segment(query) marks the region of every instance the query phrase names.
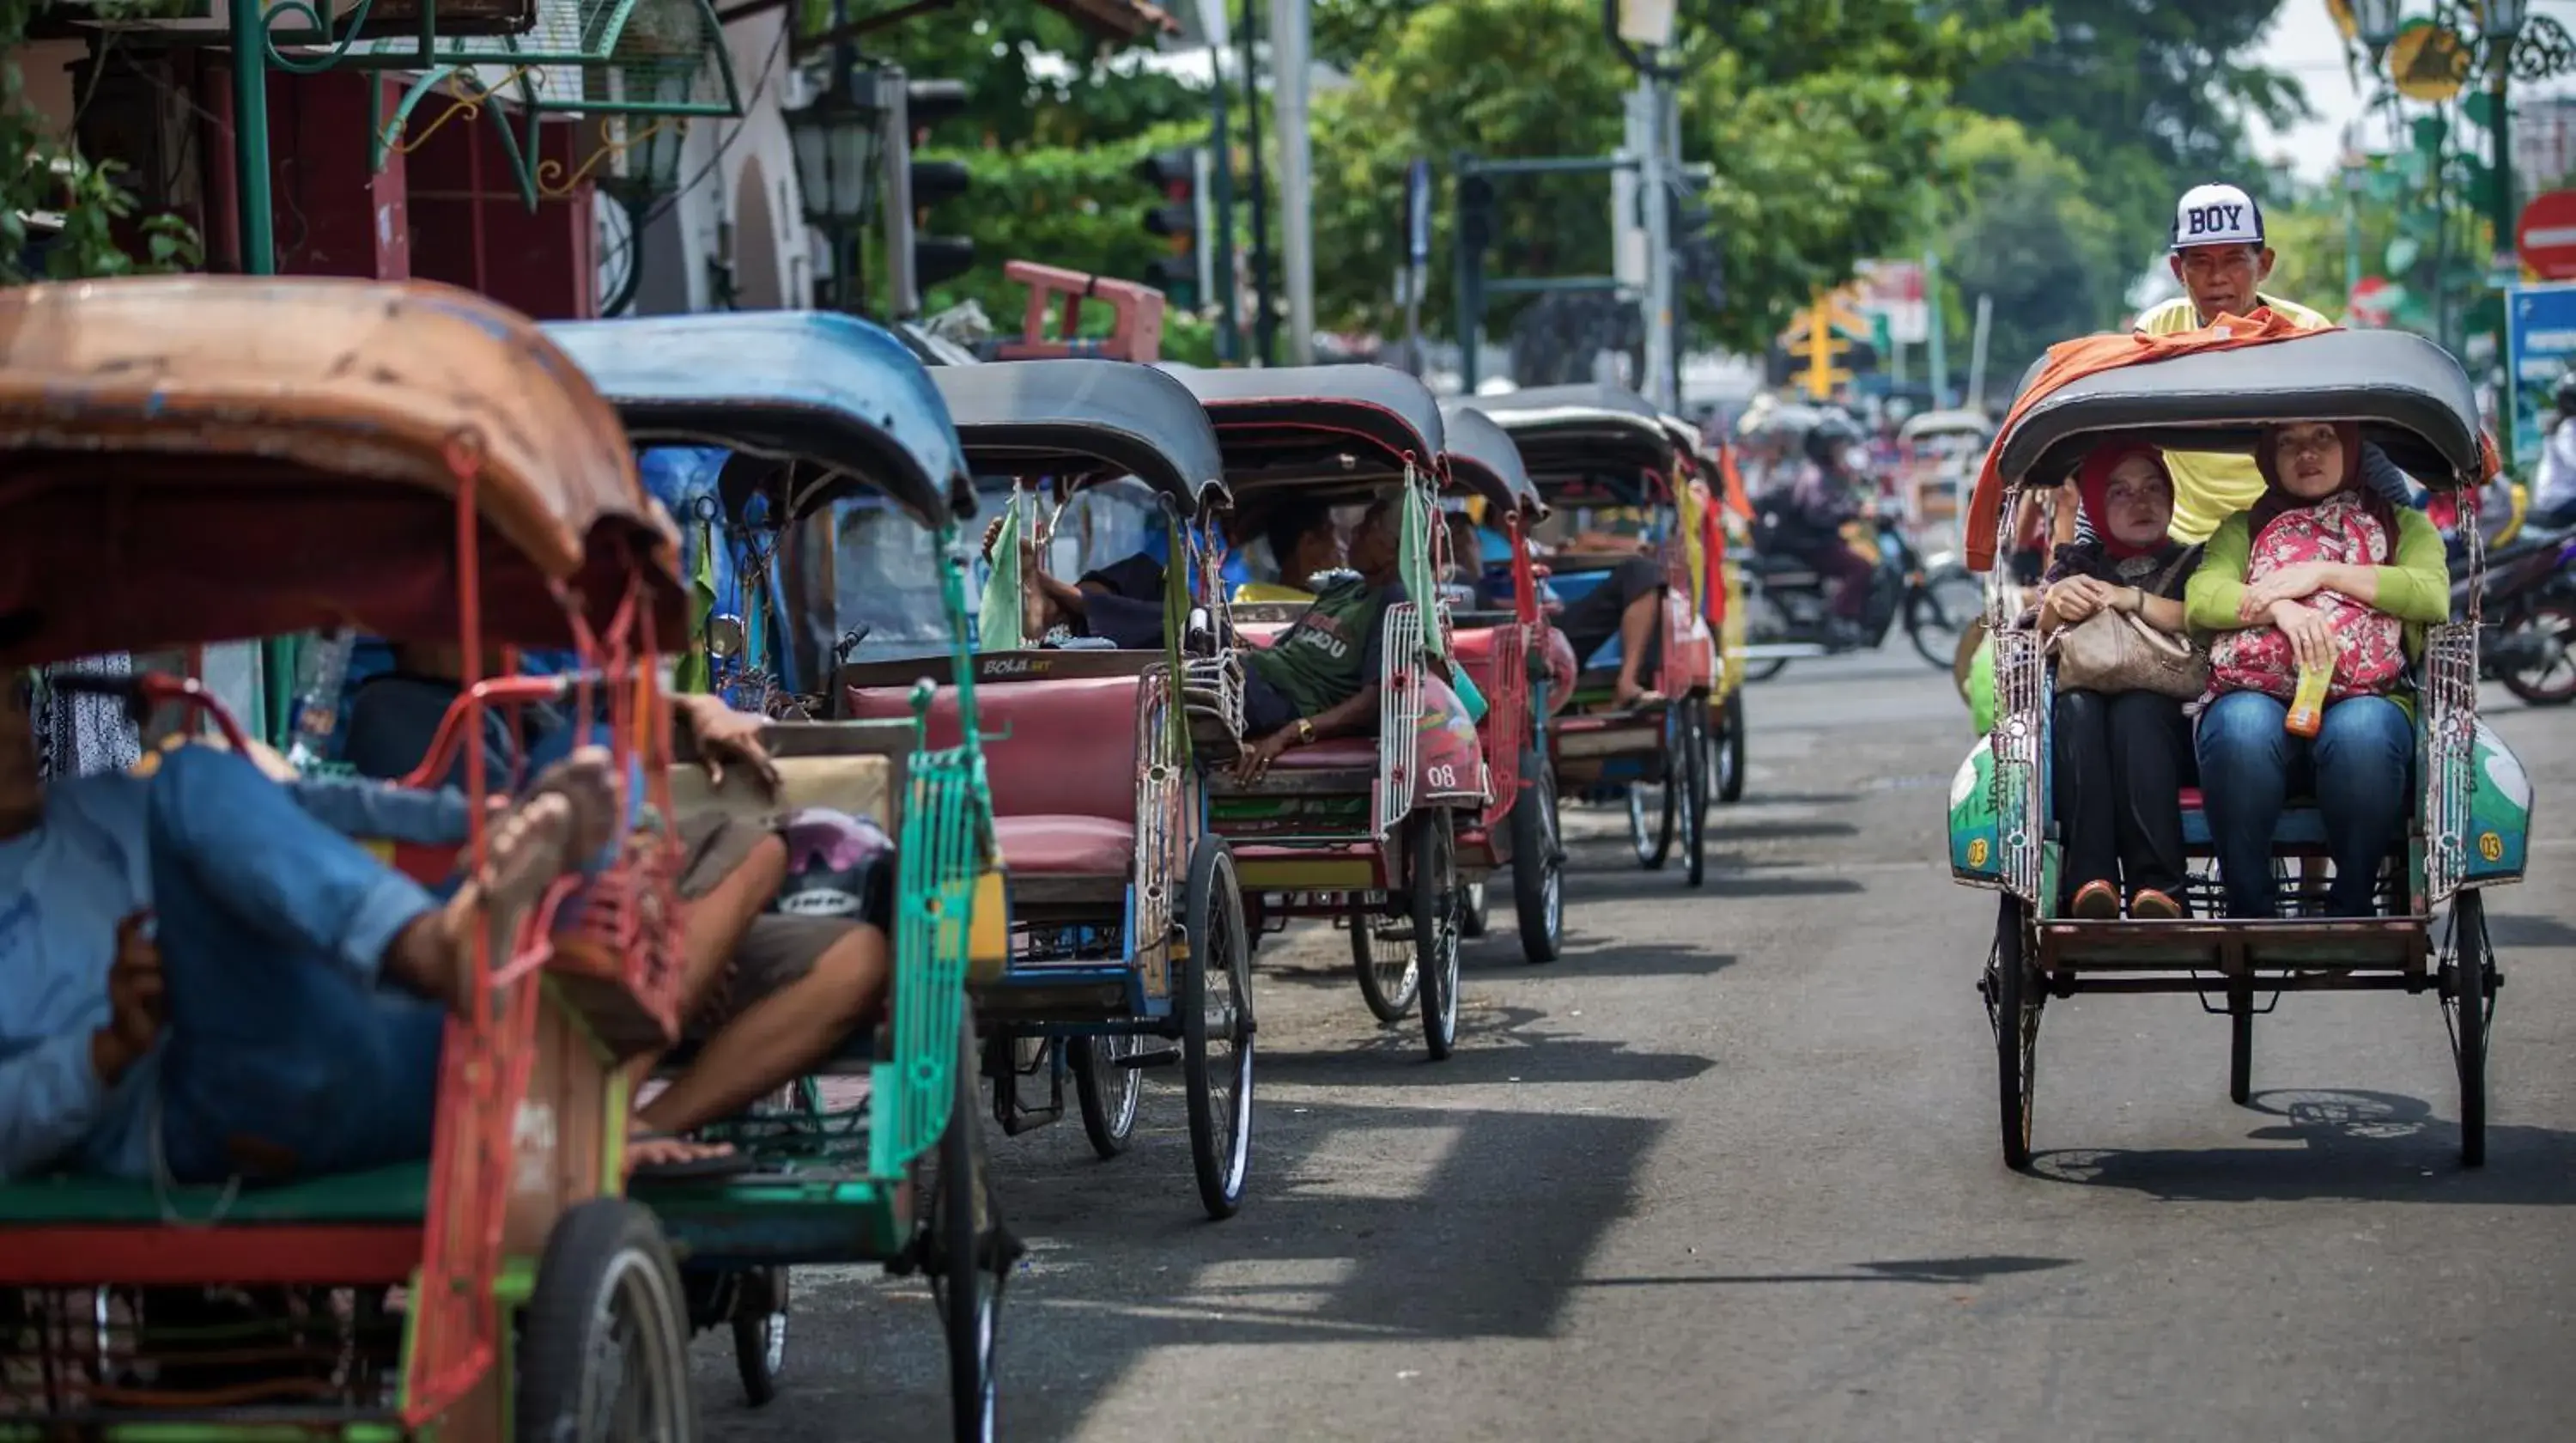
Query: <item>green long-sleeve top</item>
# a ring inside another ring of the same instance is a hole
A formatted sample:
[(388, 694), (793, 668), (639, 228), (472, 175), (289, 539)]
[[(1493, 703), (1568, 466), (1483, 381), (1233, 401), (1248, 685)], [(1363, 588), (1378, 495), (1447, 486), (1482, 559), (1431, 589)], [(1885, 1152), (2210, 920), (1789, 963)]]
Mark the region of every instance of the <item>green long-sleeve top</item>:
[[(2409, 656), (2420, 656), (2425, 627), (2446, 622), (2450, 615), (2450, 585), (2444, 541), (2438, 528), (2419, 511), (2401, 507), (2397, 512), (2397, 538), (2392, 562), (2375, 567), (2378, 591), (2372, 608), (2403, 622), (2404, 644)], [(2237, 613), (2244, 592), (2251, 548), (2250, 511), (2238, 511), (2225, 519), (2210, 537), (2184, 594), (2186, 621), (2195, 631), (2227, 631), (2243, 629)]]

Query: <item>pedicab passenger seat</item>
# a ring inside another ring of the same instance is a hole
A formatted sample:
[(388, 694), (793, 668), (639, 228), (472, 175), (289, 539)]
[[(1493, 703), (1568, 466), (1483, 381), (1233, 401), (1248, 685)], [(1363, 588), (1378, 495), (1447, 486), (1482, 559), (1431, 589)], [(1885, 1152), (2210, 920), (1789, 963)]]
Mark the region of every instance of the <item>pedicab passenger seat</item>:
[[(0, 1229), (41, 1228), (51, 1225), (118, 1226), (202, 1225), (211, 1222), (233, 1225), (341, 1223), (419, 1226), (427, 1201), (428, 1163), (412, 1162), (362, 1172), (330, 1175), (269, 1186), (244, 1186), (231, 1193), (222, 1184), (158, 1188), (152, 1182), (64, 1175), (0, 1184)], [(220, 1272), (219, 1257), (209, 1264)]]
[[(2328, 841), (2322, 820), (2313, 798), (2293, 797), (2287, 800), (2274, 832), (2273, 845), (2276, 851), (2300, 856), (2325, 854)], [(2186, 849), (2193, 854), (2207, 855), (2213, 844), (2204, 806), (2203, 793), (2198, 787), (2185, 787), (2179, 793)]]
[[(675, 763), (669, 776), (673, 806), (684, 815), (712, 808), (756, 825), (807, 808), (825, 808), (872, 820), (892, 837), (901, 831), (896, 801), (902, 796), (915, 734), (908, 723), (873, 721), (826, 721), (822, 722), (771, 722), (761, 735), (780, 782), (775, 798), (764, 796), (752, 779), (738, 769), (727, 772), (723, 786), (712, 786), (685, 735), (674, 739)], [(828, 1075), (863, 1075), (877, 1053), (875, 1028), (859, 1028), (847, 1036), (818, 1070)], [(661, 1058), (655, 1072), (667, 1076), (692, 1063), (704, 1038), (687, 1034)]]
[[(1041, 905), (1118, 896), (1131, 878), (1136, 841), (1137, 729), (1149, 669), (1167, 660), (1162, 652), (1065, 650), (980, 654), (977, 711), (994, 809), (994, 830), (1015, 902)], [(873, 666), (844, 669), (846, 711), (861, 719), (910, 721), (910, 685), (888, 685)], [(959, 744), (955, 689), (943, 688), (935, 694), (928, 722), (928, 745), (945, 748)]]

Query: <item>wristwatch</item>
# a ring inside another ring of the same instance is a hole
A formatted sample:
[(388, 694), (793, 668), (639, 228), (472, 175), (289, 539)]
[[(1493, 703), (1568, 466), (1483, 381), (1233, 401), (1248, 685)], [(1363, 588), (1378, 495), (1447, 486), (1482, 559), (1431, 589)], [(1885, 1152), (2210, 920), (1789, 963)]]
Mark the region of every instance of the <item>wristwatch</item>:
[(1299, 718), (1296, 724), (1298, 740), (1301, 745), (1311, 744), (1315, 738), (1315, 732), (1311, 721), (1305, 718)]

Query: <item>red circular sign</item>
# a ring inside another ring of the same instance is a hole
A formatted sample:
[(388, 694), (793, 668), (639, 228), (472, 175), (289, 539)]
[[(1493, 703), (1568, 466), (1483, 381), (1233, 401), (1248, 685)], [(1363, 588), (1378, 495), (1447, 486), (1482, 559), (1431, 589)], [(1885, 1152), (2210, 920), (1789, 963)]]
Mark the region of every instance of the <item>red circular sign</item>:
[(2576, 191), (2560, 190), (2536, 196), (2523, 210), (2516, 229), (2516, 248), (2524, 263), (2546, 280), (2576, 279)]
[(2395, 287), (2383, 277), (2372, 276), (2363, 278), (2352, 287), (2347, 302), (2350, 323), (2364, 327), (2385, 327), (2389, 323), (2391, 306), (2395, 298)]

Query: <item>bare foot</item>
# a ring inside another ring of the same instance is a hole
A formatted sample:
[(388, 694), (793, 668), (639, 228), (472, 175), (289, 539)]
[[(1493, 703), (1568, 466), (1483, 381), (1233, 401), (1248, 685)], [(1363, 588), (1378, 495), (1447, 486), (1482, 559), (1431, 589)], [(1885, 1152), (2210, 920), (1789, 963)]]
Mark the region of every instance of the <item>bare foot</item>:
[(570, 841), (574, 865), (597, 854), (614, 839), (621, 814), (613, 758), (606, 748), (586, 745), (545, 769), (529, 784), (529, 800), (548, 795), (560, 796), (572, 809), (573, 829)]
[(1651, 688), (1641, 687), (1631, 679), (1622, 679), (1614, 689), (1614, 707), (1623, 710), (1635, 710), (1661, 704), (1665, 700), (1660, 693)]
[(418, 919), (398, 936), (383, 961), (386, 974), (403, 986), (470, 1016), (469, 979), (476, 929), (489, 920), (500, 938), (515, 935), (520, 916), (559, 878), (599, 852), (613, 838), (618, 820), (617, 798), (607, 750), (585, 746), (538, 777), (531, 797), (489, 823), (486, 866), (441, 908)]

